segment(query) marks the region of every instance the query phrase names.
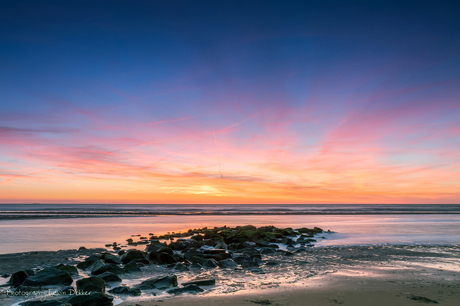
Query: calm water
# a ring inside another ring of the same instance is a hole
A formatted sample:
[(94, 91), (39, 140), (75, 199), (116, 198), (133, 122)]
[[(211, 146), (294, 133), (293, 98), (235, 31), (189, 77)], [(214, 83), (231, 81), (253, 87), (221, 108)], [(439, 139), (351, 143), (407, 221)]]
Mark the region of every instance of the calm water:
[(46, 219), (6, 220), (0, 221), (0, 253), (10, 253), (30, 251), (73, 249), (83, 246), (88, 247), (102, 247), (106, 244), (115, 242), (122, 243), (132, 235), (137, 234), (143, 235), (185, 231), (191, 228), (222, 226), (233, 226), (251, 224), (258, 226), (269, 225), (280, 227), (312, 227), (317, 226), (337, 233), (325, 235), (326, 239), (320, 241), (317, 245), (369, 244), (380, 243), (427, 243), (460, 244), (460, 214), (392, 214), (358, 215), (343, 214), (335, 215), (267, 215), (257, 214), (253, 215), (173, 215), (137, 217)]

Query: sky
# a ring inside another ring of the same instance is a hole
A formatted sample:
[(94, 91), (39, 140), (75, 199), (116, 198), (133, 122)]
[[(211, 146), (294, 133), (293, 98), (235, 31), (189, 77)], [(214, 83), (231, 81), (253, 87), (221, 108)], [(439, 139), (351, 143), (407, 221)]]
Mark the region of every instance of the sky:
[(267, 1), (19, 1), (3, 1), (0, 19), (0, 203), (242, 203), (460, 203), (460, 3), (453, 1)]

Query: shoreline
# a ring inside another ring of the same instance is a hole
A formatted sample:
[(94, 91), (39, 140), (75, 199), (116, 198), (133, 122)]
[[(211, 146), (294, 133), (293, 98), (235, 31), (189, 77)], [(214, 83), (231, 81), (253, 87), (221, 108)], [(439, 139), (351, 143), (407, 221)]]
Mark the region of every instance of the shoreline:
[[(208, 305), (212, 304), (233, 305), (293, 305), (304, 305), (327, 306), (343, 304), (348, 305), (409, 305), (420, 305), (421, 301), (409, 299), (416, 297), (437, 301), (439, 305), (457, 305), (460, 294), (460, 245), (411, 245), (402, 244), (392, 246), (380, 245), (310, 248), (308, 254), (300, 254), (287, 258), (281, 258), (279, 275), (293, 268), (304, 271), (316, 270), (314, 274), (304, 277), (291, 278), (272, 286), (261, 286), (264, 275), (255, 276), (251, 281), (245, 271), (239, 270), (234, 276), (243, 275), (248, 284), (241, 290), (226, 293), (219, 289), (228, 277), (216, 270), (202, 271), (208, 275), (218, 276), (224, 278), (216, 286), (203, 294), (178, 296), (161, 294), (157, 297), (148, 294), (141, 297), (124, 297), (119, 306), (190, 305)], [(48, 265), (52, 266), (61, 263), (72, 265), (80, 261), (70, 258), (85, 257), (108, 250), (102, 249), (89, 249), (85, 250), (66, 250), (43, 252), (31, 252), (0, 255), (0, 271), (2, 275), (9, 264), (10, 271)], [(10, 305), (21, 300), (2, 296), (0, 300), (0, 305)], [(155, 269), (145, 270), (136, 277), (140, 279), (158, 273)], [(176, 273), (180, 284), (187, 280), (181, 273)]]
[(284, 286), (283, 288), (223, 295), (213, 295), (174, 297), (167, 299), (160, 299), (149, 301), (124, 301), (117, 306), (158, 306), (195, 305), (199, 306), (214, 305), (244, 305), (251, 306), (262, 305), (285, 306), (302, 306), (307, 305), (324, 306), (341, 305), (406, 306), (426, 304), (449, 306), (456, 306), (460, 297), (460, 286), (457, 278), (456, 282), (442, 281), (442, 274), (437, 275), (436, 281), (431, 282), (421, 281), (412, 275), (410, 275), (402, 269), (395, 272), (398, 276), (394, 278), (387, 274), (383, 274), (378, 277), (337, 275), (331, 274), (313, 278), (302, 288), (298, 286)]
[[(13, 253), (0, 255), (0, 305), (18, 305), (25, 300), (37, 299), (44, 290), (71, 290), (85, 292), (85, 283), (97, 282), (88, 293), (76, 298), (89, 299), (96, 305), (144, 306), (163, 305), (206, 305), (217, 303), (227, 305), (305, 305), (305, 301), (315, 301), (315, 306), (347, 303), (367, 300), (373, 305), (413, 305), (420, 302), (443, 301), (450, 305), (451, 296), (460, 299), (460, 244), (388, 244), (342, 245), (317, 247), (313, 245), (334, 233), (320, 228), (278, 228), (274, 226), (246, 226), (188, 229), (186, 232), (173, 232), (157, 236), (150, 232), (147, 237), (136, 234), (126, 239), (127, 245), (105, 244), (106, 248)], [(72, 296), (55, 296), (48, 294), (45, 299), (48, 305), (61, 305), (57, 303), (75, 303)], [(371, 303), (376, 296), (390, 295), (386, 300), (386, 304)], [(438, 295), (429, 295), (419, 288), (437, 288)], [(12, 292), (22, 293), (37, 292), (26, 297), (13, 296)], [(24, 306), (38, 306), (43, 302), (39, 301)], [(97, 298), (106, 299), (103, 303), (97, 302)], [(88, 301), (75, 304), (84, 306)], [(51, 301), (60, 298), (60, 302)]]

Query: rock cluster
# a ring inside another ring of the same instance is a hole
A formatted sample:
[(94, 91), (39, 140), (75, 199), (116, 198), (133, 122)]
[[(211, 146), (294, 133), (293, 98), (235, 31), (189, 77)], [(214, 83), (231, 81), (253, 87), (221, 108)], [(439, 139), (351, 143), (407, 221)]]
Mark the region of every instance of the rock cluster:
[[(319, 228), (277, 228), (273, 226), (256, 227), (251, 225), (246, 226), (191, 229), (185, 233), (176, 233), (160, 236), (150, 235), (149, 239), (142, 237), (136, 242), (131, 238), (127, 239), (129, 245), (147, 244), (144, 252), (136, 249), (121, 250), (117, 243), (109, 244), (119, 253), (111, 253), (93, 254), (75, 266), (61, 265), (40, 270), (33, 275), (33, 271), (19, 271), (11, 275), (9, 285), (18, 290), (24, 290), (29, 287), (40, 288), (52, 285), (62, 285), (64, 290), (72, 290), (73, 277), (79, 276), (77, 268), (86, 272), (90, 276), (76, 281), (76, 290), (88, 294), (68, 297), (59, 302), (75, 305), (112, 305), (113, 298), (105, 293), (106, 283), (121, 283), (124, 274), (140, 272), (142, 266), (150, 264), (161, 265), (171, 269), (171, 273), (150, 278), (131, 288), (123, 285), (107, 291), (112, 294), (137, 296), (146, 290), (165, 290), (170, 294), (177, 295), (185, 293), (196, 294), (204, 291), (203, 286), (212, 286), (216, 283), (215, 279), (198, 280), (184, 283), (179, 287), (177, 277), (174, 273), (198, 269), (247, 269), (255, 273), (265, 273), (260, 267), (262, 262), (262, 256), (274, 254), (281, 254), (287, 256), (305, 250), (305, 246), (311, 246), (311, 242), (315, 242), (314, 235), (324, 232)], [(23, 306), (31, 306), (30, 302), (23, 302)], [(281, 250), (279, 245), (283, 245), (287, 250)]]

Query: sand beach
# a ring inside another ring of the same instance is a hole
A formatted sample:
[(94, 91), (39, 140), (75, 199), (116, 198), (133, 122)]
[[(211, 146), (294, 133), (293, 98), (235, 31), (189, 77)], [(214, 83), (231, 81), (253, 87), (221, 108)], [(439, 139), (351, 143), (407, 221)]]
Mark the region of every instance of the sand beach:
[[(269, 243), (258, 239), (222, 244), (218, 237), (203, 239), (215, 231), (228, 242), (237, 236), (224, 236), (223, 232), (234, 233), (234, 228), (200, 229), (191, 237), (173, 239), (166, 245), (163, 240), (152, 239), (145, 243), (136, 236), (128, 251), (119, 253), (116, 246), (94, 249), (30, 252), (0, 255), (0, 272), (3, 277), (0, 281), (0, 305), (65, 305), (72, 294), (37, 296), (15, 296), (12, 292), (31, 291), (31, 287), (20, 285), (15, 287), (11, 286), (11, 275), (20, 271), (32, 271), (36, 273), (47, 268), (63, 266), (76, 267), (69, 285), (78, 289), (80, 280), (109, 276), (114, 273), (99, 274), (93, 267), (99, 263), (108, 269), (120, 269), (120, 273), (110, 270), (120, 277), (119, 281), (108, 278), (101, 290), (110, 299), (101, 303), (95, 300), (79, 301), (74, 305), (118, 305), (122, 306), (157, 305), (360, 305), (419, 305), (424, 304), (457, 305), (460, 295), (460, 246), (449, 244), (388, 244), (333, 246), (316, 247), (310, 242), (293, 245), (293, 241), (301, 241), (307, 237), (327, 239), (328, 232), (311, 232), (299, 229), (295, 235), (283, 229), (271, 229), (274, 233), (283, 232), (287, 236), (272, 239), (280, 243)], [(38, 292), (45, 290), (60, 291), (64, 285), (56, 283), (33, 288)], [(245, 227), (244, 233), (266, 232), (269, 228), (259, 228), (254, 232), (252, 227)], [(127, 261), (127, 253), (142, 254), (142, 257)], [(188, 246), (180, 251), (170, 249), (191, 243), (197, 247)], [(127, 267), (134, 265), (138, 270), (127, 272)], [(119, 291), (124, 288), (135, 291)], [(157, 279), (161, 278), (161, 287)]]

